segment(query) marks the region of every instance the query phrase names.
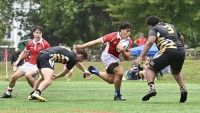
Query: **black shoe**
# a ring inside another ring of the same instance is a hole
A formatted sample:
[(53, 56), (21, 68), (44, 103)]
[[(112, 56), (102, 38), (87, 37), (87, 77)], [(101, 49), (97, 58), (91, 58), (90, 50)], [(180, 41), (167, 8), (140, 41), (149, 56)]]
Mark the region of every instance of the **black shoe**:
[(156, 95), (157, 94), (155, 89), (154, 89), (150, 91), (142, 98), (142, 101), (146, 101), (150, 99), (151, 97)]
[(185, 88), (181, 88), (180, 91), (181, 92), (180, 103), (184, 103), (187, 99), (187, 95), (188, 93), (186, 89)]
[(126, 101), (126, 99), (122, 97), (122, 95), (118, 96), (115, 96), (114, 99), (116, 101)]
[(5, 92), (1, 97), (0, 95), (0, 98), (12, 98), (12, 96), (11, 95), (7, 95)]
[(89, 66), (88, 69), (88, 71), (92, 74), (98, 75), (99, 71), (98, 69), (97, 69), (93, 66)]

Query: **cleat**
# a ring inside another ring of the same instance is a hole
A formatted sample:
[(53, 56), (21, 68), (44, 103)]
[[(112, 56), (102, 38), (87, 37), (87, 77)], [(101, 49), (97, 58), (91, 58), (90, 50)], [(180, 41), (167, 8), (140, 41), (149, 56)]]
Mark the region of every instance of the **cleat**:
[(89, 66), (88, 69), (88, 71), (92, 74), (98, 75), (99, 71), (98, 69), (97, 69), (93, 66)]
[(35, 96), (29, 95), (28, 98), (28, 100), (37, 100), (37, 98), (33, 97)]
[(118, 96), (115, 96), (114, 99), (116, 101), (126, 101), (126, 99), (122, 97), (122, 95)]
[(151, 97), (156, 95), (157, 94), (155, 89), (154, 89), (150, 91), (142, 98), (142, 101), (146, 101), (150, 99)]
[(1, 96), (0, 97), (1, 98), (12, 98), (12, 96), (5, 93)]
[(47, 102), (47, 100), (38, 94), (37, 93), (33, 93), (32, 96), (32, 97), (36, 98), (39, 102)]
[(187, 99), (187, 95), (188, 93), (186, 89), (185, 88), (181, 88), (180, 91), (181, 92), (180, 103), (184, 103)]

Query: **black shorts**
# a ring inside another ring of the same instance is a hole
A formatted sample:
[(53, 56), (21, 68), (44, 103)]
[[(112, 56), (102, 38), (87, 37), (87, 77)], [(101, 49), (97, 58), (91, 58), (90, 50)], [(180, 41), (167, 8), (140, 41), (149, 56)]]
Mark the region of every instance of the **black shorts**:
[(36, 59), (37, 63), (38, 70), (39, 69), (46, 68), (50, 68), (54, 70), (54, 64), (55, 66), (54, 60), (51, 60), (50, 56), (47, 54), (42, 53), (40, 52), (37, 57), (37, 61)]
[(179, 48), (175, 49), (167, 48), (162, 54), (158, 54), (154, 56), (154, 58), (150, 61), (149, 65), (155, 69), (155, 71), (159, 72), (160, 71), (166, 67), (170, 65), (170, 66), (172, 70), (177, 72), (181, 72), (182, 67), (185, 59), (185, 52), (184, 48)]
[(113, 69), (114, 71), (114, 68), (119, 66), (119, 63), (117, 62), (112, 64), (106, 69), (107, 74), (114, 74)]

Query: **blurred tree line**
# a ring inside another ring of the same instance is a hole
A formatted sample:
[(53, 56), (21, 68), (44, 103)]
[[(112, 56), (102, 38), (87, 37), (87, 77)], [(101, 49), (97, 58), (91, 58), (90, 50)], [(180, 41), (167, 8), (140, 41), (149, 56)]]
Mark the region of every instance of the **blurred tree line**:
[[(23, 23), (19, 27), (24, 30), (28, 30), (32, 29), (35, 25), (39, 25), (43, 27), (45, 31), (43, 37), (49, 41), (52, 46), (57, 45), (60, 43), (66, 43), (71, 46), (75, 43), (83, 43), (100, 37), (108, 33), (118, 30), (119, 23), (123, 21), (127, 21), (131, 23), (134, 28), (132, 32), (132, 36), (133, 40), (138, 37), (138, 32), (144, 32), (147, 38), (148, 29), (144, 22), (147, 17), (151, 15), (156, 15), (160, 17), (163, 21), (174, 24), (179, 31), (184, 35), (187, 46), (188, 45), (191, 47), (196, 47), (200, 46), (200, 34), (199, 30), (200, 20), (200, 4), (199, 0), (56, 0), (1, 0), (0, 3), (0, 39), (4, 35), (3, 32), (5, 28), (9, 28), (10, 23), (6, 22), (11, 18), (15, 18)], [(26, 2), (29, 2), (30, 8), (28, 12), (19, 9), (13, 10), (12, 5), (14, 3), (22, 4), (21, 5), (22, 8)]]

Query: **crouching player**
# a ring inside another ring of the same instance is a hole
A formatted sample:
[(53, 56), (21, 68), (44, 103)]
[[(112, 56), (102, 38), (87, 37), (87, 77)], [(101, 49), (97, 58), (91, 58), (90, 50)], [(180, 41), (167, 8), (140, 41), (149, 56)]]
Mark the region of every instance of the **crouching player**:
[[(32, 93), (31, 91), (31, 96), (28, 97), (29, 100), (34, 99), (36, 99), (41, 102), (46, 102), (47, 100), (41, 96), (41, 92), (45, 90), (52, 82), (52, 80), (66, 75), (73, 67), (75, 65), (86, 74), (87, 77), (90, 78), (90, 72), (86, 70), (82, 64), (79, 62), (81, 62), (85, 59), (87, 59), (87, 51), (86, 53), (83, 49), (79, 49), (76, 51), (72, 51), (65, 47), (61, 46), (57, 46), (44, 50), (40, 52), (37, 58), (37, 66), (42, 76), (37, 80), (35, 84)], [(54, 71), (54, 63), (56, 62), (66, 64), (66, 68), (63, 70), (58, 74), (57, 75), (53, 73)]]

